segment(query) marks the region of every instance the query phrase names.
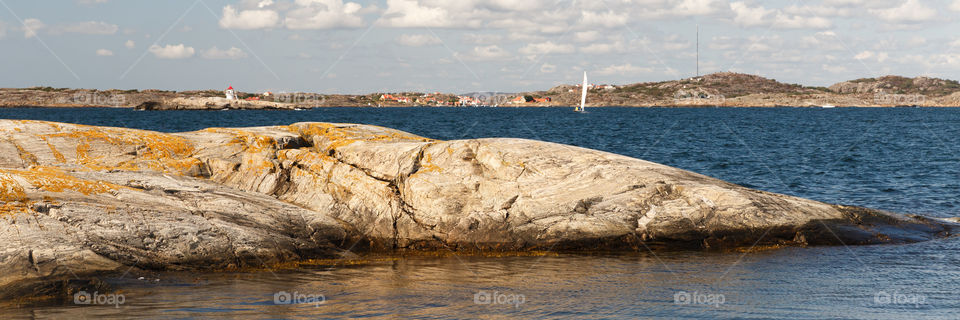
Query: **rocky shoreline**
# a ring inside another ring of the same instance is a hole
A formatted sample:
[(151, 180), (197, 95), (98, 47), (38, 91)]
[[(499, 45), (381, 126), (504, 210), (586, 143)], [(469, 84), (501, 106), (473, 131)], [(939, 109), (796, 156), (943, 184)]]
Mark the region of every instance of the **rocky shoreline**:
[[(809, 87), (787, 83), (752, 75), (725, 72), (678, 80), (620, 85), (599, 85), (590, 88), (588, 106), (649, 107), (819, 107), (823, 106), (856, 107), (960, 107), (960, 82), (926, 77), (909, 78), (894, 76), (846, 81), (827, 87)], [(509, 107), (572, 107), (580, 104), (580, 88), (572, 85), (561, 85), (548, 90), (510, 94), (493, 93), (489, 94), (476, 93), (460, 96), (452, 94), (430, 93), (376, 93), (357, 95), (302, 93), (281, 93), (267, 97), (252, 93), (237, 93), (252, 100), (225, 100), (222, 92), (214, 90), (181, 92), (154, 90), (99, 90), (52, 88), (0, 89), (0, 107), (101, 107), (134, 108), (142, 110), (297, 109), (307, 109), (321, 107), (402, 107), (446, 105), (473, 105)]]
[(262, 268), (305, 260), (338, 258), (355, 253), (382, 253), (418, 251), (483, 252), (571, 252), (673, 250), (747, 250), (759, 247), (909, 243), (953, 235), (957, 223), (821, 202), (754, 190), (683, 170), (610, 153), (545, 142), (517, 139), (434, 140), (378, 126), (324, 123), (301, 123), (285, 126), (246, 128), (215, 128), (176, 134), (48, 122), (0, 120), (0, 269), (0, 297), (49, 296), (102, 284), (98, 277), (131, 269), (152, 271)]

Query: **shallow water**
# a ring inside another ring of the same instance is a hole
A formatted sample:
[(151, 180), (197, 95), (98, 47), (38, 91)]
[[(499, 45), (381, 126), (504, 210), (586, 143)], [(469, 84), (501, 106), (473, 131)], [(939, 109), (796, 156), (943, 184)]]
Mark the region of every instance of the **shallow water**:
[[(554, 255), (535, 257), (410, 257), (384, 260), (358, 266), (339, 265), (298, 270), (235, 274), (131, 274), (110, 279), (126, 298), (120, 307), (76, 305), (69, 301), (2, 310), (5, 315), (48, 317), (79, 316), (217, 317), (284, 318), (292, 317), (555, 318), (930, 318), (960, 319), (960, 241), (953, 238), (918, 244), (891, 246), (795, 248), (755, 253), (648, 253), (610, 256)], [(588, 114), (574, 114), (567, 109), (329, 108), (304, 111), (194, 111), (140, 112), (122, 109), (0, 109), (0, 118), (47, 120), (176, 132), (206, 128), (289, 124), (301, 121), (364, 123), (386, 126), (437, 139), (518, 137), (558, 142), (632, 156), (693, 171), (754, 188), (832, 202), (940, 217), (960, 216), (960, 109), (810, 109), (800, 108), (744, 109), (592, 108)], [(323, 303), (275, 304), (274, 295), (283, 292), (323, 296)], [(504, 303), (483, 304), (486, 293)]]

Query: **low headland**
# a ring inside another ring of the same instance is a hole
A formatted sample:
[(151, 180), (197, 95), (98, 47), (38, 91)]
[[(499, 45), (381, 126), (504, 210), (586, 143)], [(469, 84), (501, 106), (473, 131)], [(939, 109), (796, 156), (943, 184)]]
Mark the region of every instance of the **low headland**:
[[(960, 107), (960, 82), (926, 77), (909, 78), (897, 76), (888, 76), (845, 81), (826, 87), (812, 87), (784, 83), (754, 75), (724, 72), (680, 80), (619, 85), (589, 85), (588, 106), (659, 107), (776, 107), (780, 106), (801, 107), (835, 106), (840, 107)], [(289, 109), (305, 109), (321, 107), (399, 107), (422, 106), (490, 106), (513, 107), (569, 107), (580, 105), (581, 85), (560, 85), (544, 91), (482, 94), (422, 93), (418, 92), (378, 93), (359, 95), (309, 93), (260, 93), (238, 92), (236, 101), (225, 99), (222, 90), (192, 91), (134, 90), (96, 90), (41, 87), (18, 89), (0, 89), (0, 107), (105, 107), (134, 108), (145, 110)]]
[(440, 141), (378, 126), (329, 123), (298, 123), (287, 126), (219, 128), (173, 134), (130, 129), (23, 120), (0, 120), (0, 270), (0, 300), (29, 297), (64, 297), (80, 290), (110, 290), (102, 278), (118, 274), (169, 271), (268, 269), (283, 265), (368, 254), (395, 254), (405, 252), (449, 252), (455, 254), (558, 252), (647, 252), (661, 250), (751, 250), (791, 246), (897, 244), (931, 240), (954, 235), (959, 225), (951, 221), (822, 202), (755, 190), (688, 171), (620, 155), (554, 143), (508, 138)]

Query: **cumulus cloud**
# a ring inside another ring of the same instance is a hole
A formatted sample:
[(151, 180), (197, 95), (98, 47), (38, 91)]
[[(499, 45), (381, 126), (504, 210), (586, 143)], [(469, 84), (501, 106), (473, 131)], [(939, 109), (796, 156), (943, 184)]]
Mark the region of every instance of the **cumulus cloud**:
[(177, 45), (167, 45), (163, 47), (158, 45), (154, 45), (149, 48), (149, 52), (153, 54), (158, 58), (163, 59), (183, 59), (192, 57), (195, 53), (195, 48), (186, 46), (183, 44), (179, 44)]
[(432, 35), (422, 34), (403, 34), (397, 39), (397, 43), (404, 46), (415, 47), (422, 47), (424, 46), (441, 44), (442, 40)]
[[(751, 27), (768, 26), (781, 29), (800, 29), (807, 28), (820, 29), (831, 28), (832, 22), (828, 19), (823, 17), (817, 16), (793, 14), (777, 9), (768, 9), (762, 6), (752, 7), (745, 2), (739, 1), (730, 3), (730, 8), (734, 15), (733, 19), (734, 23), (743, 27)], [(787, 10), (798, 11), (797, 9), (788, 7)]]
[(85, 21), (87, 22), (82, 22), (51, 26), (48, 32), (55, 35), (59, 34), (70, 33), (100, 35), (111, 35), (116, 33), (120, 29), (117, 25), (99, 21)]
[(960, 0), (955, 0), (950, 4), (949, 8), (954, 11), (960, 11)]
[(279, 15), (276, 11), (270, 10), (245, 10), (239, 11), (231, 5), (226, 5), (222, 11), (222, 16), (219, 22), (219, 27), (227, 29), (233, 29), (248, 30), (270, 28), (276, 27), (280, 21)]
[(458, 53), (460, 52), (455, 53), (455, 57), (465, 60), (482, 61), (503, 60), (508, 58), (511, 56), (507, 51), (496, 45), (492, 45), (488, 46), (480, 46), (474, 47), (472, 51), (466, 54)]
[(365, 25), (362, 17), (360, 16), (363, 6), (354, 2), (345, 2), (342, 0), (296, 0), (295, 2), (299, 7), (288, 12), (284, 22), (288, 29), (324, 29), (347, 28), (357, 28)]
[(537, 56), (547, 54), (565, 54), (574, 52), (574, 46), (567, 44), (558, 44), (551, 41), (546, 41), (548, 42), (535, 43), (527, 45), (518, 50), (520, 53), (529, 56)]
[(593, 74), (600, 75), (632, 75), (640, 73), (650, 73), (654, 71), (652, 68), (646, 67), (633, 66), (632, 64), (628, 63), (627, 64), (617, 65), (611, 65), (603, 68), (597, 71), (593, 72)]
[(113, 56), (114, 54), (111, 50), (105, 49), (99, 49), (96, 51), (96, 55), (99, 56)]
[(127, 49), (132, 49), (136, 46), (134, 41), (132, 40), (127, 40), (124, 45)]
[(594, 43), (580, 48), (580, 52), (588, 54), (603, 54), (615, 52), (620, 52), (624, 51), (625, 47), (622, 41), (616, 41), (611, 43)]
[(51, 25), (47, 25), (38, 19), (33, 18), (29, 18), (24, 21), (24, 27), (23, 27), (25, 38), (31, 38), (37, 35), (42, 31), (51, 35), (60, 35), (68, 33), (96, 35), (109, 35), (117, 33), (119, 29), (117, 25), (99, 21), (91, 21)]
[(912, 24), (926, 22), (936, 17), (938, 12), (924, 4), (919, 0), (905, 0), (900, 6), (884, 9), (873, 9), (869, 11), (874, 14), (879, 18), (888, 22), (902, 24)]
[(230, 49), (222, 50), (215, 46), (211, 48), (202, 52), (201, 57), (208, 59), (239, 59), (248, 57), (247, 53), (240, 49), (235, 47), (231, 47)]
[(23, 21), (24, 27), (24, 37), (29, 39), (36, 36), (42, 29), (46, 28), (46, 25), (41, 21), (37, 19), (33, 18), (29, 18)]
[(615, 12), (611, 10), (606, 12), (596, 12), (586, 11), (582, 12), (582, 24), (590, 26), (602, 26), (608, 28), (620, 27), (626, 24), (629, 18), (626, 12)]
[(447, 6), (451, 5), (455, 2), (443, 3), (437, 3), (433, 5), (423, 4), (416, 0), (387, 0), (387, 8), (381, 21), (383, 25), (392, 27), (405, 28), (430, 27), (468, 27), (477, 28), (481, 26), (482, 21), (471, 15), (472, 11), (460, 11), (459, 14), (453, 14)]
[(557, 66), (552, 64), (547, 63), (543, 63), (541, 66), (540, 71), (542, 73), (552, 73), (556, 71), (557, 70)]

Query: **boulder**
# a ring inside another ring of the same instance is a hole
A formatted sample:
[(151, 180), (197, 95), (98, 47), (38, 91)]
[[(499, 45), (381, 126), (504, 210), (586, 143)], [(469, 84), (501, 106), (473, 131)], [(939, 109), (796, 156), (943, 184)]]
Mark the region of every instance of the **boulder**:
[(498, 251), (569, 251), (691, 249), (730, 249), (811, 245), (909, 243), (950, 235), (956, 223), (833, 204), (750, 189), (698, 174), (621, 155), (559, 144), (521, 139), (483, 139), (440, 141), (371, 125), (313, 123), (251, 128), (214, 128), (179, 134), (45, 122), (0, 120), (0, 268), (0, 296), (62, 292), (101, 274), (137, 270), (177, 270), (261, 268), (292, 261), (337, 257), (352, 251), (449, 250), (459, 252)]

